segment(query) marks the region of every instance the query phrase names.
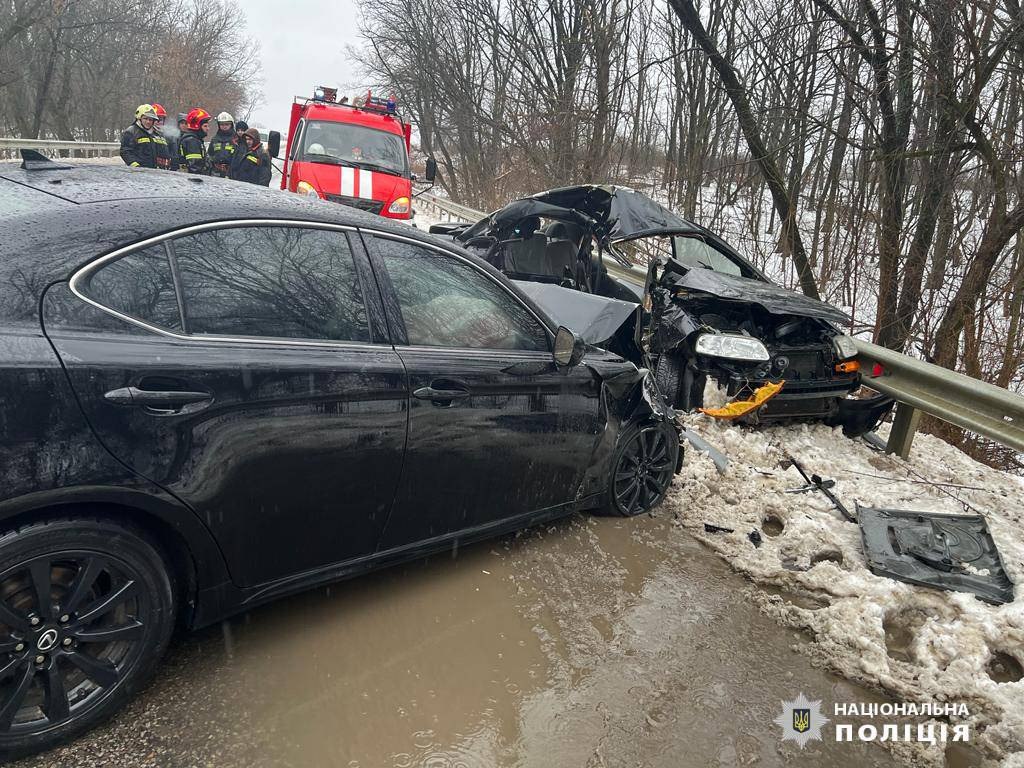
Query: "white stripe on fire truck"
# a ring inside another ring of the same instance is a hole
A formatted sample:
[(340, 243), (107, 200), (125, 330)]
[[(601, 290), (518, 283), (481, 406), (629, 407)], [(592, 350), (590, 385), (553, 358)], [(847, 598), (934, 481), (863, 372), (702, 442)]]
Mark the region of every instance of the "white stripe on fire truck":
[(340, 194), (344, 196), (353, 197), (355, 196), (354, 186), (355, 182), (355, 169), (350, 167), (341, 167), (341, 183)]
[(372, 179), (373, 175), (371, 171), (363, 169), (359, 169), (358, 196), (363, 199), (373, 199), (372, 190)]

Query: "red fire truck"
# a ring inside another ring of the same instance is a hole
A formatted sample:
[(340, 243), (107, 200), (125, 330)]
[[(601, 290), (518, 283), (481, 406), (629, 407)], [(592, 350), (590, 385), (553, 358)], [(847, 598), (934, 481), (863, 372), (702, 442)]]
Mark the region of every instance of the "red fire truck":
[[(296, 97), (291, 108), (287, 145), (282, 174), (281, 189), (351, 206), (390, 218), (407, 219), (412, 217), (412, 181), (417, 180), (410, 170), (411, 127), (398, 115), (394, 98), (382, 99), (368, 95), (362, 104), (349, 104), (346, 99), (338, 102), (336, 89), (318, 87), (313, 98)], [(426, 180), (432, 183), (437, 166), (431, 158), (427, 163)]]

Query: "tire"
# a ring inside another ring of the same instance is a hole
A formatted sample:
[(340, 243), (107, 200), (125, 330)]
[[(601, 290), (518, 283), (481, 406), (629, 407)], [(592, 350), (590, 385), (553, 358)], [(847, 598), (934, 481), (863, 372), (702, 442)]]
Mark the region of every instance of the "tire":
[(664, 351), (658, 359), (654, 371), (655, 379), (663, 395), (667, 398), (674, 408), (680, 407), (683, 384), (683, 362), (676, 356)]
[(176, 609), (174, 580), (158, 548), (140, 531), (101, 519), (61, 519), (33, 523), (0, 535), (0, 759), (7, 760), (51, 748), (89, 730), (119, 710), (148, 680), (166, 649), (174, 626)]
[(607, 511), (623, 516), (632, 517), (651, 511), (662, 502), (670, 486), (675, 473), (679, 455), (679, 435), (672, 423), (663, 421), (644, 421), (630, 426), (619, 436), (610, 472), (608, 491)]

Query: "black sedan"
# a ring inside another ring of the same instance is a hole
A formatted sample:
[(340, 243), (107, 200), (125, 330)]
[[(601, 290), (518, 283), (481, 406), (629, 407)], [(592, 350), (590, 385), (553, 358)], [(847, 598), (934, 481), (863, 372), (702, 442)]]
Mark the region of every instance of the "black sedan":
[(214, 179), (118, 167), (63, 167), (36, 157), (0, 169), (0, 758), (43, 749), (86, 730), (122, 706), (154, 669), (175, 627), (198, 628), (275, 597), (590, 508), (635, 515), (660, 503), (678, 466), (679, 444), (671, 413), (644, 370), (556, 325), (498, 271), (456, 246), (358, 211)]

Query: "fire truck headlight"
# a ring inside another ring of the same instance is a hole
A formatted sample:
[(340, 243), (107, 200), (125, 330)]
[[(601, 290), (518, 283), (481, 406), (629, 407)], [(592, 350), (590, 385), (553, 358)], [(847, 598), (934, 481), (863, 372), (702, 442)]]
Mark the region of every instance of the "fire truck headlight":
[(388, 208), (388, 212), (394, 214), (404, 214), (410, 212), (410, 201), (408, 197), (403, 196), (395, 199)]
[(299, 194), (318, 199), (322, 199), (318, 191), (310, 184), (304, 181), (300, 181), (297, 186), (296, 192)]

